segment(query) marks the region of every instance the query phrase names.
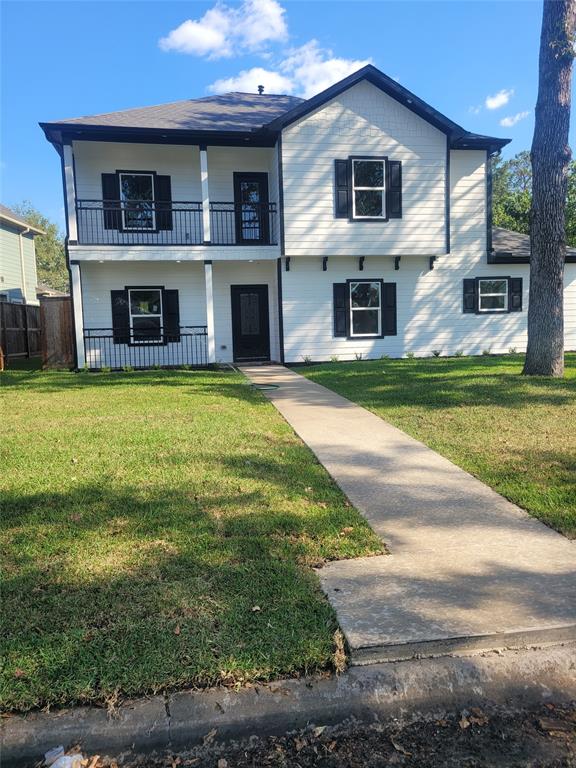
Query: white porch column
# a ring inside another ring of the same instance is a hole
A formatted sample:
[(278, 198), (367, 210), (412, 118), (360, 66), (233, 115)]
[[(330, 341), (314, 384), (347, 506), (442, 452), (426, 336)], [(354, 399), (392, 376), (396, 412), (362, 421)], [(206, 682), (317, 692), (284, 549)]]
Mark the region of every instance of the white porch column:
[(77, 365), (79, 369), (83, 368), (86, 363), (83, 329), (83, 316), (80, 265), (77, 263), (70, 263), (72, 297), (73, 301), (73, 314), (74, 328), (77, 356)]
[(78, 239), (78, 234), (76, 212), (76, 195), (74, 174), (72, 146), (68, 144), (63, 144), (63, 168), (67, 209), (68, 223), (68, 232), (69, 240), (76, 243)]
[(201, 183), (202, 199), (203, 221), (203, 239), (205, 243), (211, 242), (210, 217), (209, 185), (208, 182), (208, 168), (207, 147), (204, 145), (200, 145), (200, 161)]
[(216, 350), (215, 339), (214, 316), (213, 283), (213, 278), (212, 261), (204, 261), (205, 271), (206, 310), (207, 320), (208, 361), (208, 363), (216, 363)]

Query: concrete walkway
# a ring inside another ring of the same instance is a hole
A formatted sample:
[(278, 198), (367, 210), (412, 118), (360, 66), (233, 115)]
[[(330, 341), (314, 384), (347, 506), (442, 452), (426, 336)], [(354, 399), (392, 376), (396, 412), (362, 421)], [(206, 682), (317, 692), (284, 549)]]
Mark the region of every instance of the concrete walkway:
[(358, 664), (417, 656), (543, 644), (576, 640), (576, 544), (553, 531), (444, 458), (375, 415), (332, 392), (281, 366), (245, 366), (242, 370), (253, 382), (279, 386), (264, 392), (389, 547), (390, 555), (329, 563), (319, 571), (322, 586), (335, 610), (351, 649), (352, 662)]

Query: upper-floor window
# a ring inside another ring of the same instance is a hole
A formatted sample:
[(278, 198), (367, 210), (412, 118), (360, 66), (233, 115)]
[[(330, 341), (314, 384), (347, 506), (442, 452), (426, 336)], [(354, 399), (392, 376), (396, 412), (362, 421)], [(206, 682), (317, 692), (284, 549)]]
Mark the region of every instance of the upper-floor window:
[(353, 218), (386, 218), (385, 194), (385, 159), (356, 159), (352, 158)]
[(120, 172), (119, 177), (120, 185), (120, 196), (122, 204), (123, 229), (148, 229), (152, 230), (156, 228), (154, 204), (154, 178), (152, 173), (130, 173)]

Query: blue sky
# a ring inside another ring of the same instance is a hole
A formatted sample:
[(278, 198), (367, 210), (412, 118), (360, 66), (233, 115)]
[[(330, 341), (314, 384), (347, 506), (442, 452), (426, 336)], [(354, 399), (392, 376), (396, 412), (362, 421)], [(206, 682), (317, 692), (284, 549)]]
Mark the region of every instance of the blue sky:
[(368, 60), (467, 129), (514, 139), (505, 152), (507, 156), (530, 147), (537, 90), (537, 64), (542, 5), (537, 0), (484, 2), (462, 0), (411, 2), (362, 1), (246, 0), (242, 3), (130, 1), (125, 2), (73, 0), (67, 2), (4, 0), (2, 7), (2, 180), (0, 199), (9, 206), (28, 199), (45, 214), (62, 225), (62, 196), (59, 160), (55, 150), (45, 141), (38, 122), (203, 96), (223, 89), (252, 90), (263, 81), (268, 92), (281, 90), (310, 95)]

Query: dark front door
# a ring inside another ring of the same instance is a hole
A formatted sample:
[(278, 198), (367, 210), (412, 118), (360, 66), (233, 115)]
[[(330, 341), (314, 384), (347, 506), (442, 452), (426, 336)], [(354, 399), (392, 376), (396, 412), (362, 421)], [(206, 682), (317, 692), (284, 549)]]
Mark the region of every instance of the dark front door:
[(235, 361), (269, 360), (270, 356), (269, 316), (268, 301), (268, 285), (248, 285), (246, 286), (231, 286), (233, 349)]
[(269, 231), (268, 218), (269, 214), (268, 181), (267, 173), (234, 173), (235, 222), (236, 228), (236, 242), (240, 244), (269, 244)]

